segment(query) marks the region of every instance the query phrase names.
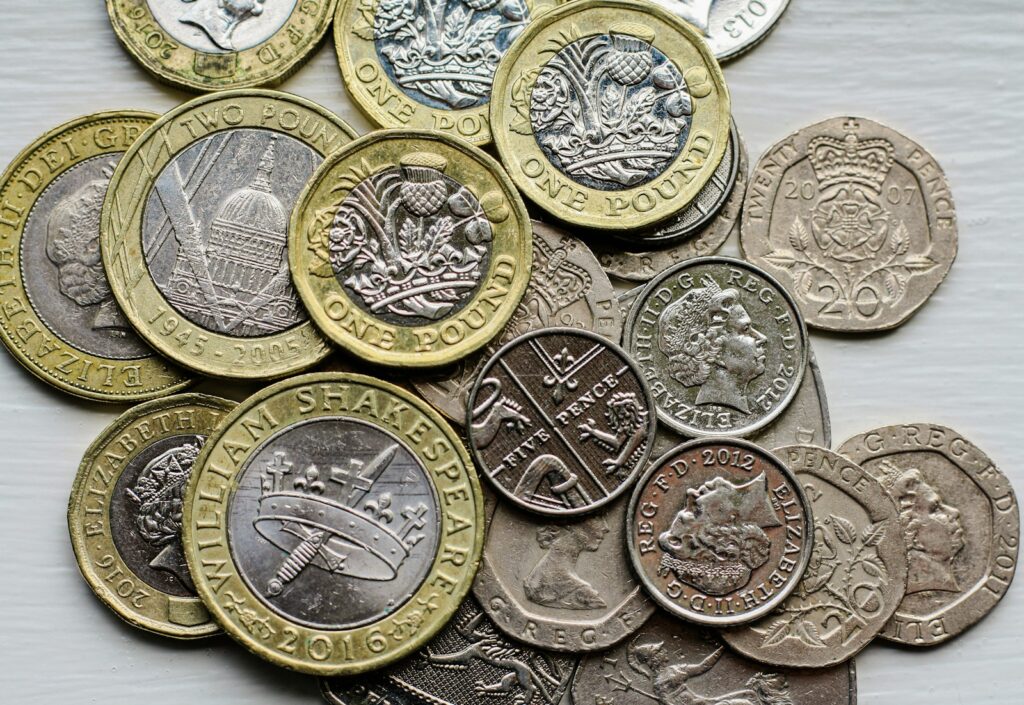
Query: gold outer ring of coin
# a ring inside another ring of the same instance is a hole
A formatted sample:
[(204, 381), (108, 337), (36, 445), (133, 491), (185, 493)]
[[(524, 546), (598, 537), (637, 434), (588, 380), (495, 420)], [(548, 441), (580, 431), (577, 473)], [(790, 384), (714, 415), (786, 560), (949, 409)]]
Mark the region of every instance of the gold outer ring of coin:
[[(529, 199), (561, 221), (600, 231), (617, 231), (650, 226), (667, 219), (684, 209), (713, 175), (723, 157), (729, 137), (731, 111), (729, 93), (720, 66), (701, 36), (687, 23), (663, 9), (642, 0), (576, 0), (560, 6), (529, 25), (501, 59), (493, 82), (490, 116), (495, 146), (513, 181)], [(549, 161), (534, 138), (530, 103), (538, 74), (555, 54), (578, 39), (608, 32), (611, 25), (626, 23), (644, 26), (655, 38), (651, 43), (680, 69), (694, 105), (690, 130), (683, 148), (658, 176), (644, 184), (618, 190), (599, 190), (575, 182)]]
[(185, 373), (154, 352), (136, 359), (112, 359), (85, 352), (64, 340), (47, 325), (34, 307), (26, 289), (22, 258), (25, 230), (36, 203), (50, 185), (83, 161), (105, 154), (120, 154), (127, 151), (133, 142), (158, 117), (150, 112), (124, 110), (95, 113), (75, 119), (48, 131), (15, 157), (0, 179), (0, 236), (5, 244), (0, 253), (0, 296), (0, 337), (15, 359), (39, 379), (65, 392), (91, 400), (120, 403), (142, 401), (172, 393), (188, 386), (192, 381)]
[(196, 50), (177, 41), (155, 18), (146, 0), (106, 0), (108, 15), (116, 35), (126, 51), (158, 80), (186, 90), (203, 92), (275, 85), (291, 75), (307, 61), (324, 38), (333, 17), (337, 0), (321, 0), (296, 2), (290, 16), (270, 37), (250, 48), (241, 51), (210, 53)]
[[(354, 675), (382, 667), (422, 648), (448, 621), (468, 593), (480, 561), (484, 537), (483, 494), (472, 462), (458, 435), (440, 415), (414, 394), (381, 380), (354, 373), (314, 373), (291, 378), (267, 387), (239, 405), (208, 441), (195, 465), (185, 496), (182, 538), (188, 564), (200, 597), (224, 630), (251, 652), (279, 666), (315, 675)], [(292, 425), (324, 417), (354, 419), (386, 430), (399, 439), (424, 467), (438, 499), (440, 541), (429, 571), (414, 594), (390, 614), (362, 626), (336, 630), (319, 629), (286, 620), (269, 609), (239, 574), (229, 544), (225, 521), (245, 462), (278, 433)], [(250, 632), (246, 625), (260, 623), (273, 630), (266, 639)], [(410, 620), (421, 624), (413, 636), (403, 633)], [(378, 418), (379, 409), (390, 421)], [(433, 603), (434, 610), (420, 608)]]
[[(532, 258), (532, 227), (526, 207), (501, 165), (481, 150), (457, 138), (433, 130), (379, 130), (350, 143), (327, 159), (308, 182), (293, 210), (289, 233), (289, 259), (293, 282), (313, 321), (326, 336), (353, 354), (375, 364), (406, 368), (435, 367), (453, 363), (488, 344), (511, 318), (529, 282)], [(336, 211), (358, 184), (383, 169), (398, 168), (401, 157), (425, 152), (445, 160), (444, 173), (473, 193), (492, 231), (489, 267), (472, 299), (455, 313), (428, 324), (413, 326), (392, 325), (381, 316), (364, 311), (339, 281), (332, 268), (328, 237)]]
[(87, 449), (80, 464), (69, 499), (67, 518), (72, 545), (83, 576), (95, 594), (122, 619), (136, 627), (161, 635), (181, 639), (201, 638), (221, 631), (197, 596), (184, 598), (165, 593), (149, 584), (132, 570), (122, 557), (112, 537), (109, 514), (112, 496), (119, 478), (133, 458), (157, 441), (178, 435), (210, 435), (227, 413), (236, 406), (235, 402), (208, 395), (189, 393), (166, 397), (134, 406), (113, 421)]
[(265, 336), (243, 338), (207, 330), (179, 314), (157, 286), (147, 266), (143, 248), (143, 217), (145, 204), (158, 176), (173, 157), (203, 138), (226, 129), (264, 129), (294, 138), (325, 157), (356, 136), (349, 126), (334, 114), (311, 101), (285, 93), (254, 88), (212, 94), (194, 99), (165, 114), (137, 140), (118, 165), (110, 184), (101, 219), (101, 248), (105, 270), (116, 299), (137, 333), (160, 353), (187, 368), (209, 376), (238, 379), (265, 379), (279, 377), (309, 368), (329, 354), (329, 346), (309, 320), (286, 330)]

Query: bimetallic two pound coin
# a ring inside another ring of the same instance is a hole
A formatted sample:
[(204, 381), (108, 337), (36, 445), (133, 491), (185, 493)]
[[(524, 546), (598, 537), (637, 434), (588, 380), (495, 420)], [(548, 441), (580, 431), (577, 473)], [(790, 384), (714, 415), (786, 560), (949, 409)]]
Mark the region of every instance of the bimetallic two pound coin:
[(634, 489), (626, 519), (629, 554), (636, 573), (653, 598), (673, 615), (695, 622), (720, 627), (745, 624), (774, 611), (799, 584), (811, 555), (814, 526), (809, 502), (797, 478), (776, 456), (751, 443), (734, 438), (692, 440), (652, 462)]
[(723, 75), (710, 50), (691, 26), (652, 4), (620, 0), (583, 0), (563, 5), (530, 24), (502, 59), (495, 77), (490, 112), (496, 146), (513, 179), (526, 196), (560, 220), (605, 232), (644, 228), (674, 216), (694, 200), (718, 168), (729, 142), (730, 102)]
[(213, 377), (271, 379), (311, 367), (328, 354), (329, 346), (309, 321), (292, 284), (288, 268), (287, 233), (289, 216), (300, 191), (324, 158), (355, 137), (350, 128), (333, 114), (312, 102), (284, 93), (251, 89), (204, 96), (174, 109), (143, 134), (117, 167), (104, 205), (101, 242), (104, 265), (117, 301), (138, 333), (159, 352), (188, 368)]
[(449, 621), (469, 589), (479, 562), (483, 541), (483, 500), (472, 464), (457, 435), (439, 415), (409, 392), (370, 377), (343, 373), (318, 373), (292, 378), (257, 393), (231, 413), (205, 447), (187, 491), (183, 518), (186, 555), (199, 594), (223, 630), (256, 654), (278, 665), (317, 675), (354, 674), (381, 667), (419, 649)]
[(337, 344), (369, 362), (396, 367), (416, 368), (449, 365), (486, 345), (511, 319), (530, 280), (531, 225), (523, 202), (500, 165), (482, 151), (462, 141), (434, 131), (382, 130), (357, 140), (328, 159), (313, 176), (299, 198), (291, 220), (289, 253), (294, 283), (316, 326)]
[(356, 104), (374, 125), (384, 128), (435, 129), (480, 145), (491, 142), (488, 113), (492, 82), (500, 59), (530, 22), (556, 5), (558, 0), (432, 0), (418, 3), (413, 0), (340, 0), (333, 32), (343, 81)]
[(97, 596), (120, 617), (136, 627), (174, 638), (197, 638), (220, 631), (196, 593), (185, 558), (181, 537), (184, 491), (203, 445), (235, 403), (218, 398), (199, 394), (182, 394), (137, 405), (117, 418), (86, 451), (74, 483), (68, 509), (68, 524), (74, 549), (81, 572)]
[(334, 14), (336, 0), (106, 0), (108, 15), (118, 38), (130, 55), (158, 79), (188, 90), (211, 91), (269, 85), (282, 81), (306, 61), (324, 37)]
[(149, 399), (179, 390), (190, 382), (184, 373), (158, 355), (137, 336), (116, 302), (101, 261), (100, 246), (101, 211), (110, 179), (120, 158), (158, 116), (138, 111), (103, 112), (76, 119), (48, 132), (18, 155), (0, 178), (0, 236), (4, 244), (0, 251), (0, 337), (13, 356), (38, 378), (66, 392), (89, 399), (125, 403)]

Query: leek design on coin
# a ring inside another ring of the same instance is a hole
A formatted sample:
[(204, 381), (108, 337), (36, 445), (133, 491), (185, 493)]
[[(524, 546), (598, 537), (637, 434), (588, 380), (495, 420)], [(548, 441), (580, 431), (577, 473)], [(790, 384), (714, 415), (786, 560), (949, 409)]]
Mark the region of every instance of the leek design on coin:
[(0, 304), (5, 312), (0, 323), (0, 336), (12, 355), (34, 375), (62, 391), (98, 401), (134, 402), (165, 395), (189, 384), (184, 372), (159, 357), (136, 335), (115, 300), (100, 257), (100, 215), (110, 179), (124, 153), (157, 116), (134, 110), (87, 115), (51, 130), (17, 156), (0, 179), (0, 233), (13, 256), (0, 278)]
[(723, 61), (733, 58), (749, 50), (765, 39), (779, 20), (788, 5), (789, 0), (652, 0), (658, 5), (675, 14), (696, 28), (718, 60)]
[(735, 439), (704, 439), (682, 445), (653, 462), (634, 489), (627, 516), (629, 554), (637, 574), (652, 597), (673, 615), (699, 623), (722, 627), (748, 623), (775, 610), (799, 584), (811, 554), (813, 527), (810, 505), (797, 479), (775, 456), (753, 444)]
[(883, 485), (898, 509), (908, 563), (906, 595), (880, 635), (885, 639), (913, 646), (931, 646), (947, 641), (969, 628), (995, 608), (1010, 586), (1016, 567), (1020, 532), (1018, 503), (1009, 480), (982, 451), (951, 428), (924, 423), (882, 427), (851, 438), (841, 445), (838, 452), (859, 464)]
[(73, 487), (68, 509), (68, 525), (79, 568), (96, 595), (124, 620), (139, 628), (174, 638), (196, 638), (220, 631), (196, 594), (184, 554), (181, 536), (185, 489), (203, 444), (225, 415), (235, 406), (233, 402), (197, 394), (182, 394), (137, 405), (117, 418), (86, 451)]
[(418, 393), (451, 420), (461, 425), (465, 422), (467, 396), (482, 366), (497, 349), (517, 336), (531, 331), (553, 326), (572, 327), (592, 331), (616, 343), (621, 340), (623, 319), (611, 283), (592, 252), (584, 242), (558, 229), (535, 220), (532, 224), (533, 240), (533, 264), (528, 286), (510, 320), (498, 335), (479, 353), (469, 356), (454, 367), (444, 370), (439, 374), (414, 380), (413, 385)]
[(186, 494), (184, 517), (187, 558), (200, 594), (223, 629), (256, 654), (282, 666), (320, 675), (354, 674), (382, 666), (417, 649), (444, 625), (469, 589), (482, 546), (482, 497), (467, 454), (450, 427), (434, 412), (410, 394), (374, 378), (342, 373), (322, 373), (293, 378), (270, 387), (244, 402), (209, 442)]
[(485, 365), (471, 390), (467, 411), (467, 436), (479, 468), (503, 496), (525, 510), (558, 517), (587, 513), (611, 502), (627, 490), (649, 456), (656, 423), (653, 402), (636, 366), (619, 347), (593, 333), (564, 328), (551, 328), (528, 333), (503, 346)]
[(306, 61), (324, 36), (334, 14), (335, 0), (300, 2), (293, 0), (106, 0), (108, 15), (119, 40), (131, 56), (159, 79), (188, 90), (211, 91), (269, 85), (282, 81)]
[(660, 421), (677, 432), (692, 436), (723, 434), (746, 435), (769, 424), (791, 403), (803, 378), (807, 356), (807, 336), (802, 317), (787, 291), (765, 272), (743, 261), (720, 257), (689, 260), (663, 272), (638, 295), (631, 308), (623, 344), (640, 367), (656, 401)]
[(247, 90), (199, 98), (170, 112), (141, 137), (116, 170), (103, 211), (102, 252), (114, 295), (141, 336), (163, 354), (189, 368), (208, 375), (238, 378), (270, 378), (308, 368), (328, 354), (328, 347), (309, 321), (292, 285), (287, 260), (287, 219), (303, 186), (325, 156), (352, 139), (352, 131), (334, 115), (307, 100), (281, 93)]
[(362, 138), (329, 159), (311, 179), (292, 214), (289, 254), (296, 287), (317, 326), (341, 347), (374, 363), (407, 367), (430, 367), (454, 362), (486, 344), (512, 316), (530, 277), (531, 231), (524, 205), (500, 166), (484, 153), (461, 141), (439, 133), (386, 130)]
[(721, 163), (729, 138), (729, 96), (719, 67), (692, 28), (654, 5), (586, 0), (563, 5), (531, 24), (503, 58), (495, 78), (491, 113), (496, 146), (514, 181), (530, 199), (559, 219), (599, 230), (621, 230), (649, 226), (676, 214), (696, 197)]
[(745, 203), (740, 243), (746, 258), (777, 276), (794, 294), (809, 326), (836, 331), (876, 331), (896, 327), (911, 317), (935, 291), (949, 271), (957, 252), (957, 225), (951, 192), (941, 168), (922, 147), (887, 127), (863, 118), (837, 117), (801, 129), (770, 149), (758, 162)]
[(487, 115), (493, 77), (501, 57), (533, 18), (555, 6), (555, 0), (355, 0), (340, 0), (334, 32), (339, 65), (348, 92), (371, 122), (383, 128), (436, 129), (479, 145), (492, 141)]

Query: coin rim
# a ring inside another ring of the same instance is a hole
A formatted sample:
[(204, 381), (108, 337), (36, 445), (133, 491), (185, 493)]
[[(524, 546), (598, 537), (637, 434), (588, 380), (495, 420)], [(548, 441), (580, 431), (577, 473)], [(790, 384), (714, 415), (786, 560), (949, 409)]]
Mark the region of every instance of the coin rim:
[(783, 0), (780, 4), (780, 8), (775, 18), (759, 33), (753, 36), (749, 42), (742, 43), (724, 52), (720, 55), (716, 54), (716, 58), (721, 62), (732, 60), (744, 55), (765, 41), (778, 25), (789, 6), (790, 0)]

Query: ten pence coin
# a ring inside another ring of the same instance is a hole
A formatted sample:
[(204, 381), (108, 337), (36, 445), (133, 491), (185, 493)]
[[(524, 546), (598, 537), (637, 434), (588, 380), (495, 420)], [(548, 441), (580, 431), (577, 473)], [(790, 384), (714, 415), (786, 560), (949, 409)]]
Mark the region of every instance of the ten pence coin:
[(181, 536), (185, 488), (203, 444), (235, 404), (219, 398), (196, 394), (182, 394), (140, 404), (121, 415), (92, 443), (82, 459), (68, 505), (68, 525), (79, 568), (96, 595), (119, 616), (132, 625), (161, 635), (184, 639), (206, 636), (220, 631), (197, 595), (185, 558)]
[(788, 6), (789, 0), (653, 0), (658, 4), (693, 25), (701, 34), (718, 60), (723, 61), (739, 56), (763, 41), (775, 26)]
[(143, 134), (117, 166), (104, 204), (101, 241), (104, 266), (116, 299), (139, 334), (158, 351), (186, 367), (209, 376), (251, 379), (273, 378), (308, 368), (328, 354), (329, 346), (310, 323), (290, 280), (287, 253), (288, 218), (299, 192), (324, 158), (355, 136), (344, 122), (318, 105), (289, 94), (251, 89), (205, 96), (173, 109)]
[(818, 668), (842, 663), (863, 649), (881, 631), (902, 600), (907, 582), (907, 556), (896, 506), (880, 483), (852, 462), (831, 451), (816, 446), (796, 445), (774, 450), (795, 474), (811, 504), (815, 522), (813, 549), (802, 581), (776, 612), (742, 628), (722, 630), (721, 637), (731, 648), (757, 661), (795, 668)]
[(183, 541), (199, 595), (222, 628), (250, 651), (278, 665), (317, 675), (355, 674), (381, 667), (418, 650), (449, 620), (470, 588), (483, 545), (482, 496), (471, 462), (458, 437), (439, 415), (407, 391), (371, 377), (340, 372), (298, 376), (266, 388), (239, 405), (205, 446), (185, 495)]
[(940, 166), (924, 148), (890, 128), (865, 118), (837, 117), (803, 128), (767, 150), (756, 166), (745, 199), (740, 242), (745, 258), (771, 272), (794, 294), (809, 326), (841, 332), (875, 331), (893, 328), (908, 320), (936, 290), (951, 267), (957, 251), (957, 225), (951, 192)]
[(109, 181), (120, 158), (157, 116), (139, 111), (119, 111), (94, 114), (73, 120), (44, 134), (15, 158), (0, 178), (0, 237), (5, 243), (0, 278), (0, 338), (14, 357), (34, 375), (62, 391), (93, 400), (127, 403), (163, 396), (187, 386), (190, 380), (178, 369), (159, 356), (137, 336), (115, 300), (100, 258), (100, 218)]
[(772, 612), (797, 588), (808, 562), (812, 548), (813, 524), (810, 504), (798, 480), (775, 455), (745, 440), (712, 438), (692, 441), (673, 450), (652, 463), (636, 485), (627, 515), (627, 538), (632, 565), (649, 594), (673, 615), (698, 623), (721, 627), (745, 624)]
[(335, 11), (335, 0), (155, 0), (106, 0), (108, 14), (118, 39), (133, 58), (158, 79), (185, 89), (204, 92), (276, 84), (298, 69), (310, 56), (325, 35)]
[(907, 593), (880, 636), (889, 640), (913, 646), (931, 646), (946, 641), (969, 628), (990, 612), (1007, 591), (1015, 573), (1020, 533), (1018, 504), (1010, 481), (981, 450), (952, 429), (940, 425), (919, 423), (883, 427), (850, 438), (838, 450), (882, 483), (897, 506), (908, 557)]
[(490, 113), (495, 145), (513, 180), (528, 198), (563, 222), (603, 231), (623, 231), (650, 226), (676, 215), (698, 196), (721, 162), (729, 140), (730, 100), (722, 72), (703, 40), (691, 26), (655, 5), (617, 0), (582, 0), (562, 5), (531, 23), (503, 57), (494, 79)]

